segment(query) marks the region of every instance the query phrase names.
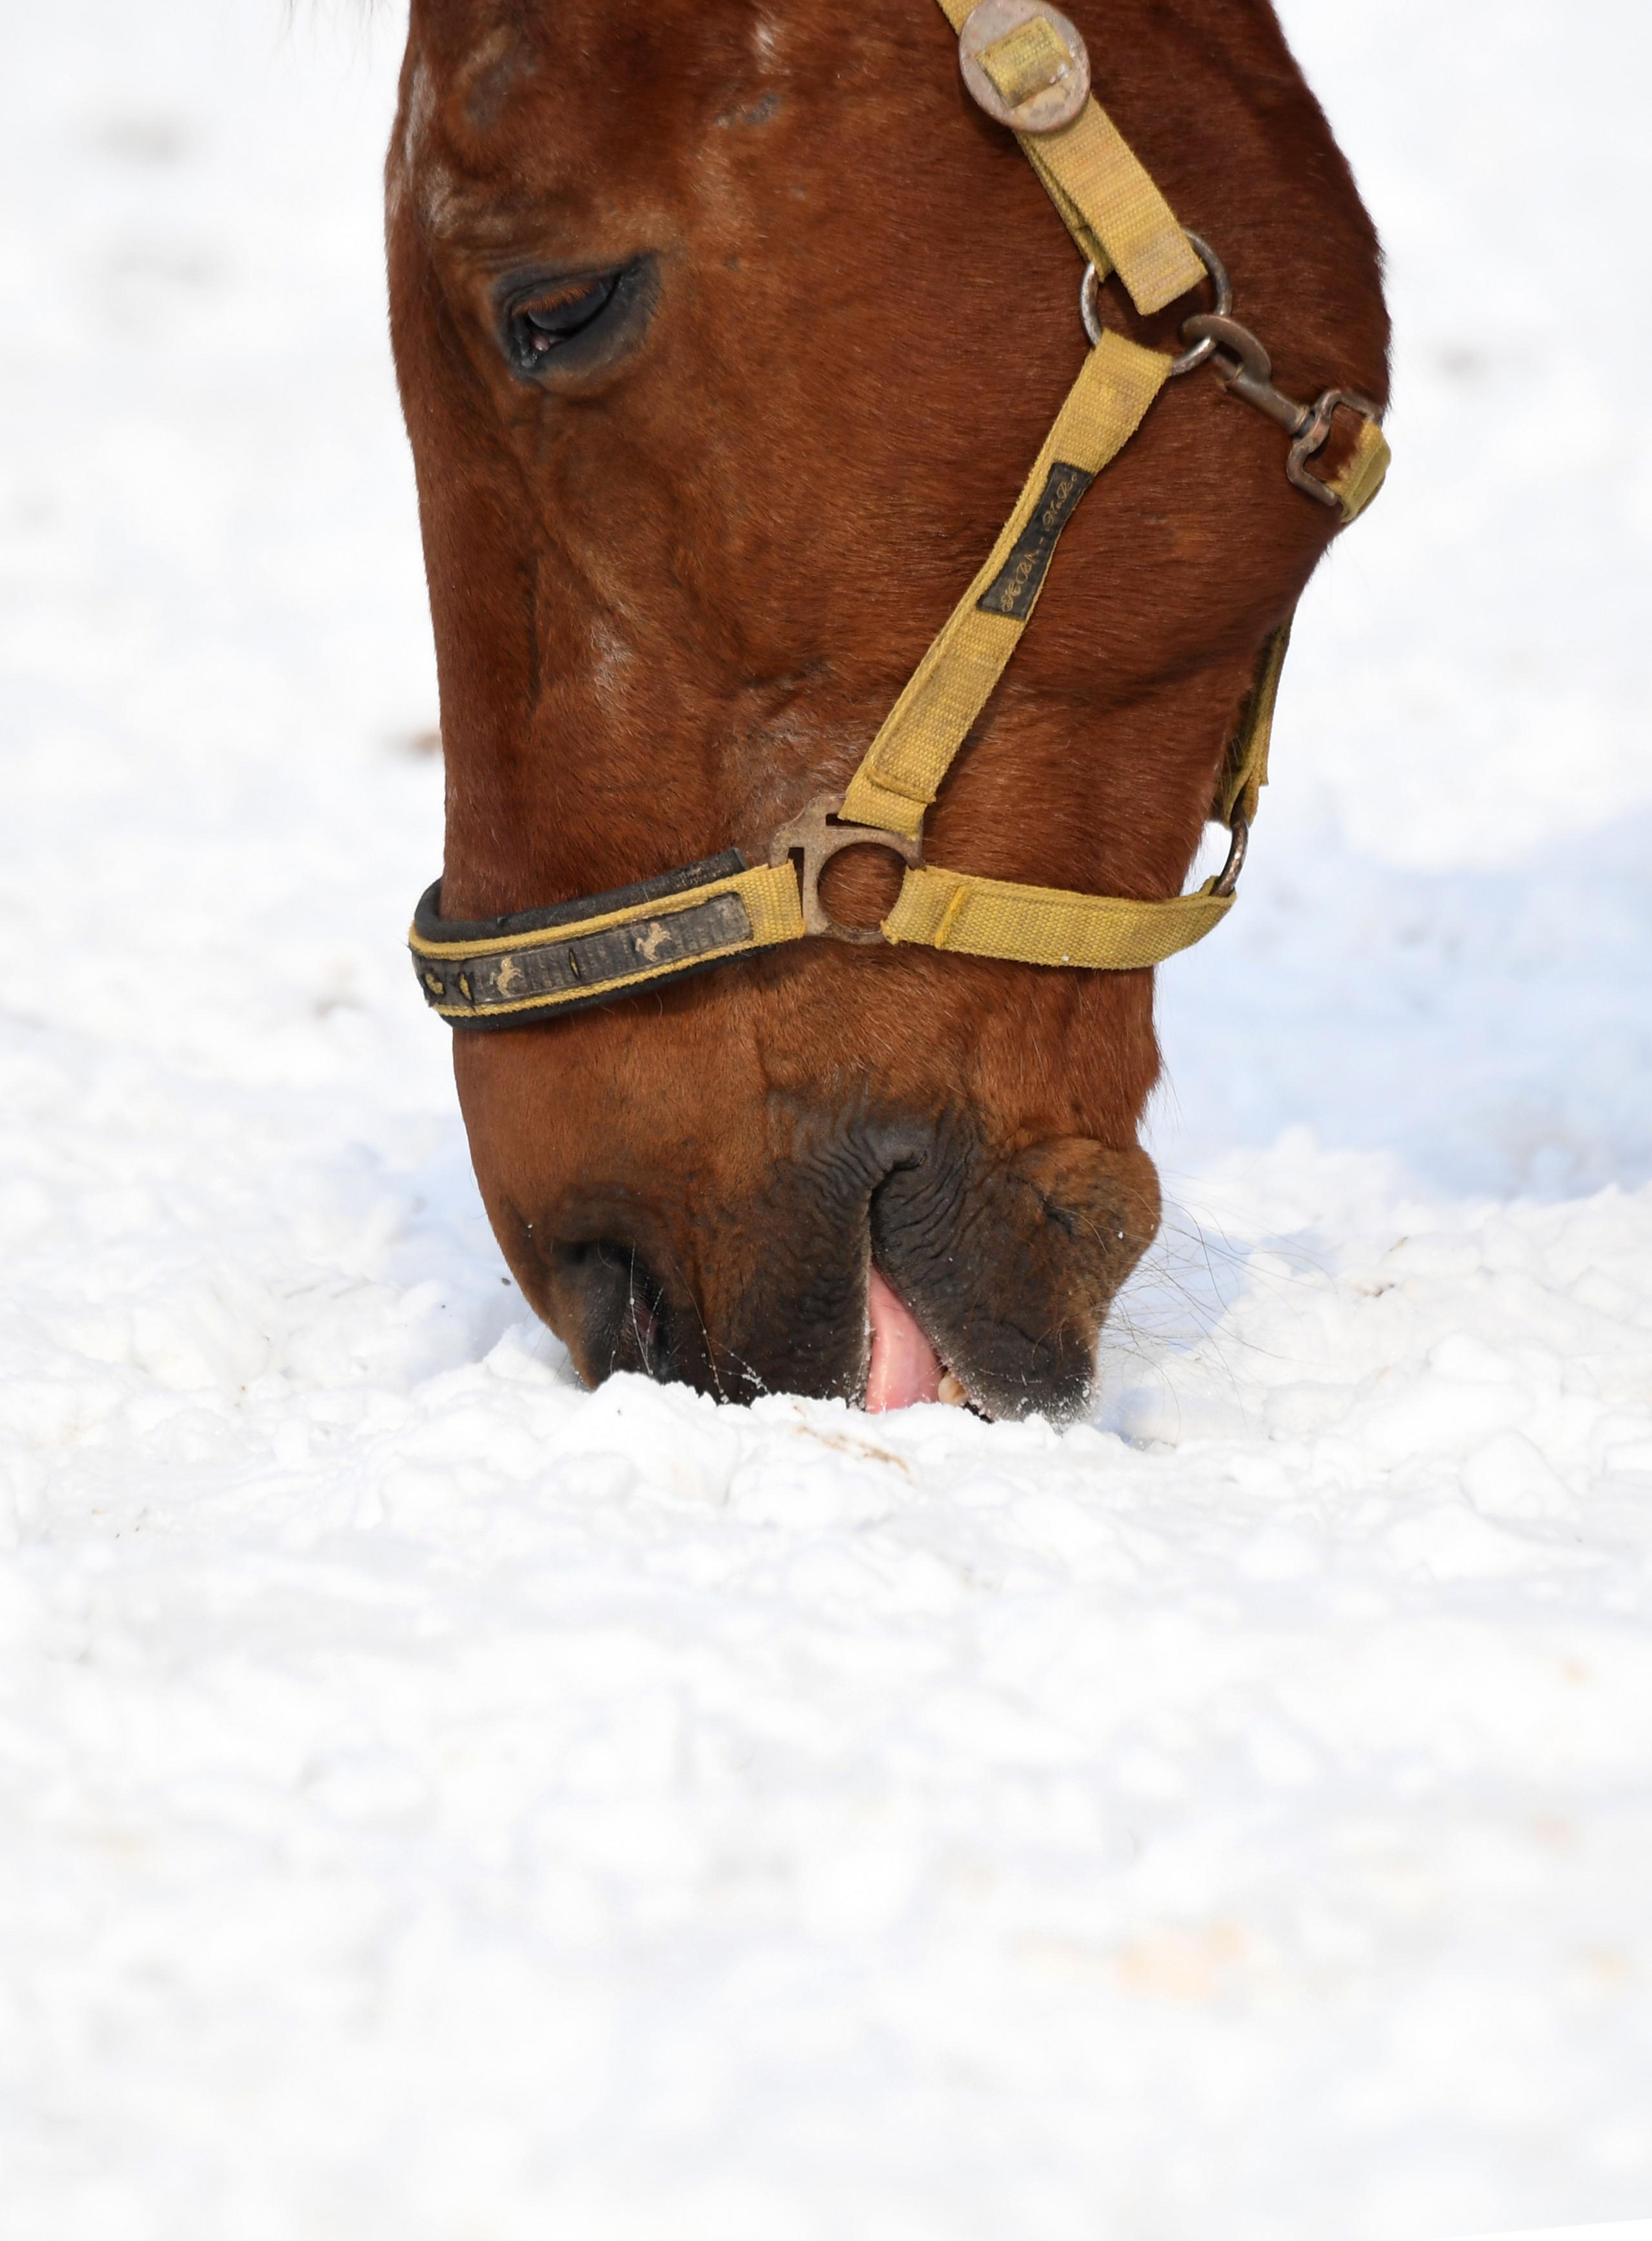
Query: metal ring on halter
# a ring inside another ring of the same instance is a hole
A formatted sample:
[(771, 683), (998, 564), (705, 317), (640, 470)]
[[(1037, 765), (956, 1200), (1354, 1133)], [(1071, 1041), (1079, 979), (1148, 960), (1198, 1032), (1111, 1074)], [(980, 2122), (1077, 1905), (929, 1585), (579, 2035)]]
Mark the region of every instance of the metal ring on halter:
[(860, 927), (842, 924), (832, 918), (819, 897), (819, 879), (827, 863), (838, 853), (859, 846), (886, 848), (911, 868), (923, 865), (922, 835), (903, 835), (890, 830), (839, 821), (844, 797), (823, 794), (812, 800), (802, 813), (775, 833), (771, 844), (770, 864), (775, 867), (786, 864), (794, 853), (801, 855), (800, 905), (805, 931), (854, 944), (878, 944), (888, 940), (880, 927)]
[(1250, 826), (1243, 814), (1235, 808), (1230, 826), (1230, 844), (1226, 860), (1211, 889), (1213, 895), (1224, 899), (1231, 898), (1235, 891), (1247, 853)]
[[(1221, 260), (1205, 241), (1189, 230), (1185, 236), (1205, 267), (1215, 293), (1214, 312), (1226, 318), (1232, 311), (1233, 293), (1230, 279)], [(1094, 264), (1087, 265), (1080, 284), (1080, 308), (1084, 327), (1093, 345), (1100, 343), (1104, 330), (1100, 313), (1100, 279)], [(1214, 340), (1202, 340), (1174, 358), (1169, 370), (1172, 378), (1188, 372), (1213, 356), (1216, 345)]]

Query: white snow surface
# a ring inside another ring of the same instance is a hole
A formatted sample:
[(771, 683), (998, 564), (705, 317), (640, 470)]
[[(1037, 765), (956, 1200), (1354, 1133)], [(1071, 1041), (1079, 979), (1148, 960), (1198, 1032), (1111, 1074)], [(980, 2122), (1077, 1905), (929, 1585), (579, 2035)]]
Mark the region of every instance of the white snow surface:
[(1169, 1084), (1153, 1125), (1172, 1211), (1119, 1316), (1095, 1421), (1065, 1433), (928, 1409), (883, 1420), (779, 1395), (742, 1410), (626, 1378), (588, 1396), (505, 1277), (472, 1185), (441, 1029), (423, 1013), (399, 942), (412, 895), (440, 861), (439, 771), (416, 518), (384, 337), (378, 193), (398, 27), (257, 0), (17, 0), (0, 26), (0, 562), (5, 687), (0, 1016), (0, 2228), (8, 2241), (828, 2241), (1406, 2238), (1647, 2214), (1652, 2202), (1652, 766), (1647, 746), (1646, 95), (1652, 27), (1642, 0), (1286, 0), (1285, 17), (1385, 233), (1399, 337), (1392, 486), (1309, 596), (1243, 902), (1222, 935), (1160, 976)]

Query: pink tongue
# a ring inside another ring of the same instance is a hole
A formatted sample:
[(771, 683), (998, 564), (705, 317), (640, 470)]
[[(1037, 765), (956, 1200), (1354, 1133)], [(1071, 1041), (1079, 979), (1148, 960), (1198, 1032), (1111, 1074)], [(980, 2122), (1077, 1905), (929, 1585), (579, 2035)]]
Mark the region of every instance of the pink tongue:
[(874, 1267), (869, 1274), (867, 1304), (872, 1335), (871, 1360), (864, 1404), (867, 1412), (881, 1412), (921, 1403), (939, 1402), (942, 1368), (939, 1358), (915, 1318)]

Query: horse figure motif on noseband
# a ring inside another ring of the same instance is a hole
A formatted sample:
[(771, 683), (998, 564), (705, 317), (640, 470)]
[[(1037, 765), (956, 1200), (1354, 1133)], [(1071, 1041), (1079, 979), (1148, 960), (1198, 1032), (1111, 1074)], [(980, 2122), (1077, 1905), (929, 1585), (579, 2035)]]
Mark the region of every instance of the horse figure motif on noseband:
[[(1290, 617), (1315, 561), (1381, 484), (1388, 333), (1373, 228), (1266, 0), (1118, 0), (1065, 13), (1029, 0), (414, 0), (387, 192), (393, 343), (418, 479), (448, 768), (445, 871), (415, 919), (413, 955), (428, 1000), (454, 1027), (458, 1086), (483, 1197), (512, 1269), (590, 1382), (626, 1368), (739, 1398), (775, 1388), (888, 1405), (946, 1394), (995, 1415), (1080, 1408), (1108, 1305), (1157, 1226), (1158, 1186), (1136, 1132), (1156, 1072), (1152, 970), (1228, 911), (1260, 785)], [(1233, 835), (1223, 873), (1180, 892), (1208, 817)]]

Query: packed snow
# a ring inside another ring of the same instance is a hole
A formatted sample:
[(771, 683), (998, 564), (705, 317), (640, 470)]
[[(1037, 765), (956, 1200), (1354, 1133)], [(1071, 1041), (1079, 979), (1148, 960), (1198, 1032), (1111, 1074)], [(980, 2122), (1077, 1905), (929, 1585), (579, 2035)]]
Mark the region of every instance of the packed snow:
[(440, 860), (440, 777), (416, 523), (384, 336), (377, 176), (398, 58), (395, 22), (245, 0), (57, 0), (0, 24), (5, 959), (0, 1003), (0, 2231), (12, 2241), (1389, 2241), (1652, 2211), (1652, 908), (1642, 249), (1652, 21), (1636, 0), (1287, 0), (1284, 15), (1386, 236), (1399, 337), (1393, 481), (1308, 599), (1243, 900), (1222, 935), (1160, 975), (1169, 1080), (1153, 1120), (1171, 1207), (1163, 1239), (1121, 1305), (1094, 1421), (1063, 1433), (926, 1408), (879, 1419), (778, 1395), (742, 1410), (626, 1378), (587, 1395), (505, 1276), (472, 1186), (441, 1029), (423, 1013), (399, 942), (412, 897)]

